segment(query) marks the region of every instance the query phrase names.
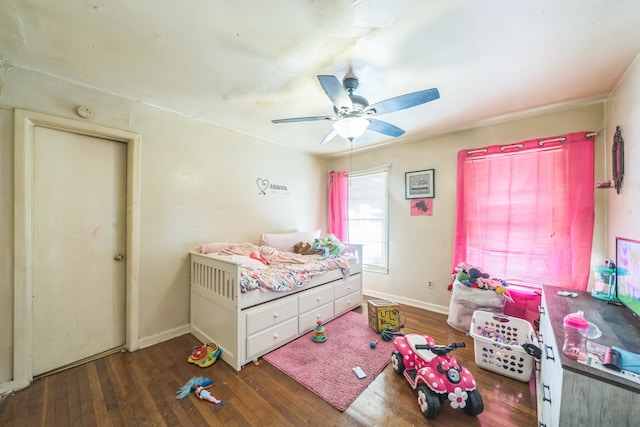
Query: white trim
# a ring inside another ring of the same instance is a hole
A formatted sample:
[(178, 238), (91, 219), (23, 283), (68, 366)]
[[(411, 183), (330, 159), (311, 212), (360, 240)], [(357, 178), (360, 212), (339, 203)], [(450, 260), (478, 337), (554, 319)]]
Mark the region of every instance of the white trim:
[(350, 176), (359, 176), (378, 173), (387, 172), (388, 172), (390, 167), (391, 167), (391, 164), (383, 164), (385, 165), (381, 165), (374, 167), (361, 170), (355, 171), (350, 172)]
[(365, 288), (362, 293), (367, 296), (381, 299), (390, 300), (397, 303), (419, 308), (429, 311), (442, 314), (449, 314), (449, 306), (442, 306), (434, 304), (426, 303), (422, 301), (411, 298), (406, 298), (393, 295), (386, 293), (369, 290)]
[[(140, 172), (141, 136), (130, 132), (104, 127), (90, 123), (71, 120), (25, 110), (16, 109), (14, 120), (14, 292), (14, 337), (13, 380), (9, 385), (14, 391), (28, 386), (33, 381), (32, 352), (32, 321), (31, 300), (33, 287), (32, 280), (32, 229), (33, 157), (34, 131), (36, 126), (80, 134), (127, 143), (127, 213), (126, 300), (126, 347), (131, 351), (139, 349), (139, 306), (140, 220)], [(0, 384), (1, 389), (5, 389), (6, 384)]]

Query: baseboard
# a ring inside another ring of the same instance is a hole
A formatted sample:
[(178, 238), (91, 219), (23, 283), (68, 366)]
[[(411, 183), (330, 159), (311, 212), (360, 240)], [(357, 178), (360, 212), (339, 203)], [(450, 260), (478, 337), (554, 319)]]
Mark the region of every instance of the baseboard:
[(189, 324), (163, 332), (159, 334), (148, 337), (142, 338), (139, 341), (139, 347), (140, 349), (148, 347), (189, 333)]
[(382, 299), (391, 300), (398, 303), (403, 304), (410, 306), (424, 309), (430, 311), (442, 314), (448, 315), (449, 310), (449, 306), (444, 307), (439, 305), (431, 304), (421, 301), (409, 298), (405, 298), (380, 292), (373, 291), (364, 289), (363, 294), (373, 297)]

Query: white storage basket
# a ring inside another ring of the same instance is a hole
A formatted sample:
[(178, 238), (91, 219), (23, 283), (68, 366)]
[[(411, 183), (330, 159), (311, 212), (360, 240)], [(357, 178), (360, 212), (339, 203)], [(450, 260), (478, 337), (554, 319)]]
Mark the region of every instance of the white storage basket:
[(474, 340), (475, 363), (480, 367), (526, 383), (530, 380), (534, 364), (534, 358), (523, 349), (522, 345), (528, 343), (538, 345), (535, 333), (529, 321), (500, 314), (477, 310), (473, 314), (470, 329), (470, 334)]

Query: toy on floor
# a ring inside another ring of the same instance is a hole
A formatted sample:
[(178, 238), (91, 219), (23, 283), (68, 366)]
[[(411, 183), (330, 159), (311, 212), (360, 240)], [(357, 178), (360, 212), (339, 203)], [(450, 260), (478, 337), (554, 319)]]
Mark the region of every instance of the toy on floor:
[(193, 390), (198, 398), (209, 401), (215, 404), (216, 410), (230, 401), (226, 400), (218, 400), (205, 389), (213, 384), (214, 380), (206, 377), (192, 377), (186, 384), (177, 390), (176, 397), (179, 401), (192, 392)]
[(439, 415), (442, 402), (448, 401), (453, 409), (462, 408), (467, 415), (475, 416), (483, 412), (484, 408), (482, 397), (477, 389), (473, 375), (456, 361), (455, 357), (447, 354), (457, 348), (465, 347), (464, 342), (450, 344), (446, 346), (442, 345), (437, 345), (432, 337), (415, 334), (395, 337), (394, 344), (395, 349), (392, 354), (391, 361), (395, 372), (405, 377), (411, 386), (417, 393), (417, 398), (420, 409), (425, 418), (435, 418)]
[(215, 404), (215, 408), (217, 409), (230, 402), (227, 400), (219, 400), (209, 393), (205, 388), (201, 386), (197, 386), (195, 389), (195, 394), (202, 400), (206, 400)]
[(370, 344), (369, 345), (371, 349), (375, 349), (377, 345), (378, 341), (379, 343), (379, 338), (378, 340), (370, 342)]
[(404, 333), (402, 330), (404, 327), (404, 325), (399, 325), (400, 331), (396, 332), (389, 328), (382, 330), (380, 334), (383, 341), (388, 342), (392, 341), (392, 340), (395, 335), (404, 335)]
[(317, 325), (314, 329), (314, 333), (312, 337), (311, 337), (314, 342), (320, 343), (325, 342), (328, 338), (325, 333), (325, 329), (323, 325), (321, 320), (317, 320)]
[(220, 354), (221, 350), (217, 344), (213, 343), (209, 343), (199, 346), (195, 346), (191, 354), (188, 359), (188, 363), (192, 363), (202, 368), (207, 367), (211, 365), (216, 361)]
[(187, 383), (176, 391), (176, 399), (180, 400), (187, 396), (191, 392), (198, 386), (202, 386), (204, 387), (209, 386), (213, 384), (214, 380), (209, 378), (203, 377), (192, 377)]

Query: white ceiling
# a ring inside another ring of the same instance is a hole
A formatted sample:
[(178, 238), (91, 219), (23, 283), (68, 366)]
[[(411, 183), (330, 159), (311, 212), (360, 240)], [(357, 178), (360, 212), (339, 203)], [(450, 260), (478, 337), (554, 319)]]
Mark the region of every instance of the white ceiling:
[(406, 135), (396, 139), (368, 131), (355, 144), (356, 148), (402, 140), (418, 139), (478, 125), (497, 118), (550, 107), (565, 106), (606, 97), (640, 52), (640, 1), (634, 0), (379, 0), (342, 1), (338, 0), (1, 0), (0, 5), (0, 67), (15, 65), (71, 80), (302, 151), (323, 155), (347, 151), (348, 143), (338, 137), (325, 145), (318, 144), (331, 129), (331, 122), (272, 124), (270, 119), (333, 114), (333, 108), (315, 76), (326, 73), (342, 79), (351, 64), (361, 83), (356, 92), (372, 103), (410, 92), (437, 87), (442, 98), (420, 106), (378, 117), (406, 130)]

